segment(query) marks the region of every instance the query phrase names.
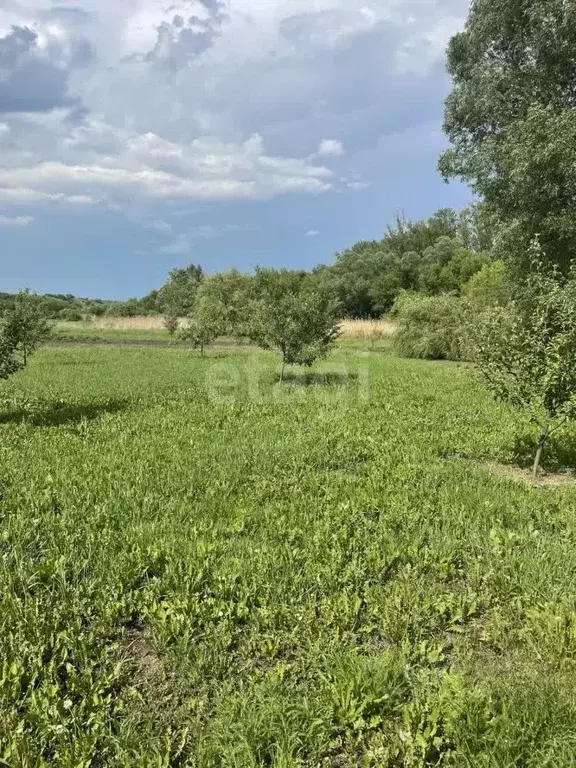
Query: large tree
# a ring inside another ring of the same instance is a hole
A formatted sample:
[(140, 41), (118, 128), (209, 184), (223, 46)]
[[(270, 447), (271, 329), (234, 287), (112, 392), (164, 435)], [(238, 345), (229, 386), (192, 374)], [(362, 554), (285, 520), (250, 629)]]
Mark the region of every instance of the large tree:
[(498, 246), (524, 270), (528, 268), (526, 255), (535, 236), (539, 235), (544, 257), (564, 269), (568, 268), (576, 235), (576, 25), (576, 3), (571, 0), (474, 0), (464, 31), (452, 37), (448, 52), (448, 69), (455, 85), (446, 103), (445, 130), (453, 146), (441, 156), (440, 168), (445, 178), (458, 177), (471, 183), (475, 191), (484, 198), (488, 209), (500, 221)]

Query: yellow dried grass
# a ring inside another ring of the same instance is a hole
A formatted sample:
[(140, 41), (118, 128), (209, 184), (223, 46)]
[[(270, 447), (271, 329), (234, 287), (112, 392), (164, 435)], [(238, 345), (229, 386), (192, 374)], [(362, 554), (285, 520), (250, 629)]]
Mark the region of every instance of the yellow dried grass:
[(372, 341), (389, 338), (394, 334), (395, 328), (395, 323), (388, 319), (379, 319), (375, 320), (361, 319), (350, 319), (342, 321), (341, 332), (342, 338), (357, 339)]
[[(347, 319), (342, 322), (341, 329), (341, 336), (345, 339), (357, 339), (371, 341), (390, 338), (395, 330), (395, 324), (391, 320), (385, 319), (372, 320), (364, 319)], [(89, 323), (73, 324), (79, 326), (86, 326), (94, 330), (113, 330), (117, 331), (128, 330), (164, 330), (164, 321), (162, 316), (137, 316), (135, 317), (93, 317)], [(65, 323), (62, 327), (69, 327), (70, 323)]]

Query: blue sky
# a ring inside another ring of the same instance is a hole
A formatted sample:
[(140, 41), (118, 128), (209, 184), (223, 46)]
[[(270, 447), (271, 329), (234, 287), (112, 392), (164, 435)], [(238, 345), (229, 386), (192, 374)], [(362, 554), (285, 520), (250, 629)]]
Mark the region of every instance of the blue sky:
[(467, 0), (151, 0), (0, 1), (0, 290), (15, 290), (25, 285), (38, 291), (118, 298), (142, 295), (163, 282), (169, 269), (193, 261), (210, 273), (233, 266), (246, 270), (258, 264), (310, 268), (360, 239), (378, 238), (399, 210), (414, 218), (428, 216), (440, 207), (466, 205), (470, 192), (458, 184), (444, 185), (436, 172), (437, 156), (446, 143), (441, 130), (443, 100), (450, 86), (444, 68), (446, 42), (463, 24), (468, 8)]

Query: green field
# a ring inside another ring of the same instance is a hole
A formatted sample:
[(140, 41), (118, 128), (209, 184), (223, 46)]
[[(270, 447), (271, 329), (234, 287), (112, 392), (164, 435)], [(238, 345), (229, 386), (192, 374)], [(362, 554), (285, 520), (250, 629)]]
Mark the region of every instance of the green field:
[[(399, 360), (385, 350), (364, 350), (358, 345), (342, 345), (330, 359), (307, 373), (295, 368), (285, 387), (275, 384), (277, 355), (249, 349), (218, 347), (205, 358), (183, 348), (51, 347), (36, 353), (28, 369), (1, 385), (0, 765), (11, 766), (153, 766), (317, 768), (450, 765), (537, 768), (576, 765), (576, 485), (535, 486), (490, 472), (485, 462), (530, 462), (530, 427), (490, 399), (465, 366)], [(554, 442), (547, 458), (551, 469), (575, 466), (572, 435)]]

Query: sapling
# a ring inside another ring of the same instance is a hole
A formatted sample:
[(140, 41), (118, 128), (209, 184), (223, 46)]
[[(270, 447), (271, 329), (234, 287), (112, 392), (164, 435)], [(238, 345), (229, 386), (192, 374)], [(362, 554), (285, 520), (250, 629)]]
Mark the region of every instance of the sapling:
[(251, 303), (249, 329), (250, 338), (263, 348), (279, 350), (282, 356), (280, 383), (284, 381), (285, 368), (287, 364), (311, 366), (316, 360), (327, 356), (333, 347), (340, 331), (340, 306), (329, 292), (316, 285), (308, 284), (304, 275), (284, 270), (279, 271), (259, 269), (256, 275), (256, 288), (259, 297)]
[(532, 471), (533, 480), (537, 479), (544, 449), (551, 435), (576, 417), (576, 263), (572, 265), (568, 275), (564, 277), (555, 268), (547, 266), (539, 259), (539, 247), (537, 241), (533, 246), (531, 270), (520, 287), (516, 289), (516, 297), (505, 307), (493, 307), (474, 319), (470, 329), (473, 340), (473, 357), (487, 384), (497, 398), (524, 409), (539, 428), (539, 433)]

